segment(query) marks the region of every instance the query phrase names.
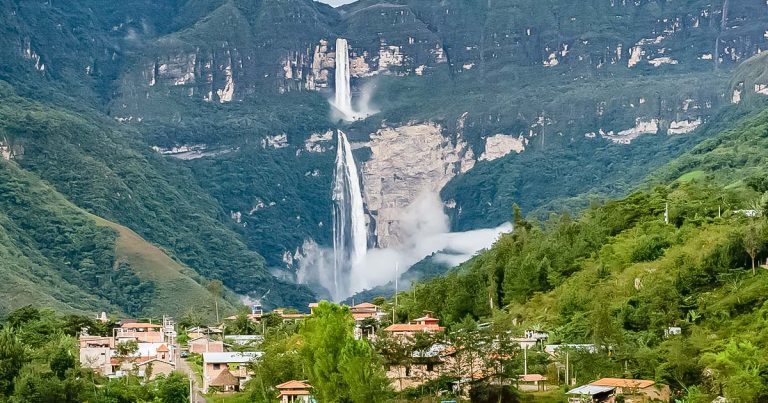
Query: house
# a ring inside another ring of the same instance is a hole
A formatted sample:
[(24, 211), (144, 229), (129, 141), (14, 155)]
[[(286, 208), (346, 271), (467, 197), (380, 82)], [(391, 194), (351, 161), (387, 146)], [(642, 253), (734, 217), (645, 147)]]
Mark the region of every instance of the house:
[(165, 332), (163, 326), (158, 324), (144, 323), (124, 323), (118, 328), (114, 329), (114, 337), (118, 342), (132, 340), (136, 340), (137, 342), (154, 343), (162, 343), (166, 342), (165, 337)]
[(606, 386), (583, 385), (579, 387), (572, 389), (567, 392), (569, 396), (568, 401), (570, 403), (613, 403), (615, 388)]
[(540, 340), (545, 340), (549, 338), (549, 334), (546, 332), (535, 330), (528, 330), (526, 331), (525, 332), (525, 338)]
[(224, 343), (219, 340), (213, 340), (206, 335), (191, 339), (187, 343), (189, 352), (194, 353), (201, 354), (205, 352), (224, 352)]
[(248, 364), (262, 356), (262, 352), (207, 352), (202, 354), (203, 358), (203, 393), (208, 393), (208, 388), (212, 386), (221, 387), (211, 383), (218, 379), (219, 383), (232, 380), (228, 375), (220, 376), (225, 370), (238, 379), (238, 385), (223, 385), (226, 386), (232, 386), (234, 390), (240, 390), (245, 382), (250, 379), (250, 374), (248, 368)]
[(593, 344), (561, 344), (556, 345), (546, 345), (544, 349), (551, 357), (557, 355), (558, 351), (562, 349), (586, 351), (586, 352), (593, 353), (597, 352), (597, 347)]
[(319, 303), (310, 303), (308, 306), (310, 310), (310, 315), (314, 315), (314, 310), (319, 307)]
[[(373, 336), (375, 331), (374, 327), (369, 325), (371, 320), (378, 322), (387, 314), (382, 312), (378, 306), (370, 303), (361, 303), (350, 308), (351, 313), (355, 321), (354, 335), (355, 339), (369, 338)], [(367, 320), (369, 324), (365, 324)]]
[(393, 324), (383, 330), (393, 335), (403, 337), (409, 337), (420, 332), (441, 332), (445, 330), (445, 328), (438, 325), (439, 319), (433, 317), (431, 312), (427, 312), (424, 317), (419, 318), (409, 324)]
[(135, 362), (133, 370), (139, 377), (145, 377), (149, 380), (153, 380), (157, 378), (158, 375), (162, 374), (167, 376), (176, 370), (175, 363), (168, 360), (157, 358), (152, 358), (136, 363)]
[(260, 335), (224, 335), (224, 341), (229, 344), (238, 346), (257, 345), (263, 342), (264, 337)]
[(222, 392), (235, 392), (240, 390), (241, 383), (239, 378), (232, 373), (228, 368), (225, 368), (221, 371), (220, 371), (216, 377), (208, 383), (208, 387), (213, 387)]
[(671, 327), (668, 327), (665, 331), (665, 337), (668, 338), (672, 336), (681, 335), (682, 333), (682, 328), (680, 327), (675, 326)]
[(517, 343), (519, 346), (521, 350), (526, 349), (531, 349), (535, 347), (538, 341), (537, 339), (533, 338), (512, 338), (511, 341)]
[(593, 386), (610, 387), (615, 389), (616, 395), (624, 395), (626, 402), (642, 402), (661, 401), (666, 402), (670, 400), (670, 387), (658, 384), (654, 381), (650, 380), (612, 378), (603, 378), (589, 384)]
[(115, 345), (115, 341), (113, 337), (92, 336), (84, 335), (79, 338), (80, 349), (79, 350), (79, 358), (81, 367), (85, 368), (89, 368), (99, 372), (103, 375), (108, 376), (112, 374), (112, 368), (111, 361), (113, 357), (113, 352)]
[(372, 319), (379, 320), (387, 314), (382, 312), (379, 306), (369, 303), (362, 303), (351, 307), (350, 310), (355, 321), (361, 321), (367, 319)]
[(275, 387), (279, 392), (278, 398), (281, 403), (315, 403), (316, 401), (311, 392), (312, 386), (303, 381), (292, 380), (279, 385)]
[(534, 391), (539, 391), (546, 390), (546, 385), (545, 383), (547, 379), (546, 377), (540, 374), (526, 374), (524, 375), (520, 375), (518, 381), (518, 389), (529, 392)]

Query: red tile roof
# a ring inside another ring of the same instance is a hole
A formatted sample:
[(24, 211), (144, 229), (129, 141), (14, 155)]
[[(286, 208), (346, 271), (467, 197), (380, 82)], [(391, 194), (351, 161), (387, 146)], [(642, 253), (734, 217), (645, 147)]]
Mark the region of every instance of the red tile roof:
[(276, 386), (275, 388), (278, 389), (310, 389), (311, 387), (310, 385), (304, 382), (295, 380), (291, 380), (291, 381), (286, 382)]
[(168, 347), (164, 344), (159, 347), (158, 347), (156, 351), (159, 352), (168, 352), (170, 351)]
[(649, 380), (630, 379), (614, 378), (603, 378), (591, 383), (591, 385), (596, 386), (607, 386), (611, 387), (632, 388), (637, 388), (642, 389), (646, 388), (655, 384), (655, 381)]
[(361, 303), (350, 308), (352, 309), (376, 309), (379, 307), (374, 304), (370, 303), (365, 302), (367, 303)]
[(525, 382), (532, 382), (545, 381), (548, 379), (544, 376), (539, 374), (528, 374), (526, 375), (520, 375), (519, 380)]

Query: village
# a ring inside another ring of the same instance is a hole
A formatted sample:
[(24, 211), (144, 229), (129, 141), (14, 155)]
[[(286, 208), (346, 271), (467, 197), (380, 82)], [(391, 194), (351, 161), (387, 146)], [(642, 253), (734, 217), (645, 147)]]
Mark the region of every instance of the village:
[[(391, 323), (391, 314), (383, 310), (381, 306), (366, 302), (347, 307), (354, 321), (354, 340), (365, 340), (382, 350), (386, 376), (393, 391), (400, 392), (419, 388), (442, 379), (452, 379), (448, 389), (439, 391), (438, 395), (451, 396), (439, 401), (451, 402), (469, 398), (469, 390), (479, 382), (511, 386), (522, 392), (537, 394), (559, 389), (564, 391), (569, 402), (649, 402), (670, 400), (670, 388), (652, 380), (608, 378), (582, 380), (572, 373), (572, 360), (575, 353), (594, 353), (597, 347), (592, 344), (547, 344), (548, 332), (538, 329), (530, 329), (521, 334), (482, 340), (471, 340), (465, 335), (446, 337), (448, 331), (430, 311), (407, 323)], [(308, 305), (309, 314), (279, 309), (265, 312), (260, 304), (253, 305), (248, 314), (228, 316), (218, 325), (182, 327), (168, 316), (157, 322), (125, 319), (116, 322), (111, 336), (91, 336), (85, 328), (79, 336), (79, 364), (109, 378), (118, 378), (130, 375), (149, 380), (178, 371), (189, 377), (191, 389), (190, 402), (206, 402), (213, 397), (232, 395), (246, 390), (253, 375), (253, 366), (266, 355), (261, 349), (268, 321), (277, 318), (284, 323), (298, 324), (314, 315), (319, 303)], [(272, 385), (275, 392), (273, 401), (284, 403), (304, 403), (317, 402), (312, 385), (305, 379), (284, 379), (281, 383)], [(552, 369), (547, 373), (529, 373), (529, 356), (547, 357), (544, 367)], [(233, 321), (246, 319), (257, 331), (252, 334), (233, 333)], [(107, 323), (107, 315), (103, 312), (97, 319)], [(671, 328), (669, 336), (674, 336), (677, 329)], [(511, 369), (516, 363), (521, 363), (523, 367)]]

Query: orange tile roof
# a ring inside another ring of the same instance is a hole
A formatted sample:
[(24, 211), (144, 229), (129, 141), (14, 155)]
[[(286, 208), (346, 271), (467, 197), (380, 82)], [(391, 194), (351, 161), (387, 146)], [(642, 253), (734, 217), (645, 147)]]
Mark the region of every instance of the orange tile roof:
[(531, 382), (546, 381), (547, 379), (546, 377), (540, 374), (528, 374), (526, 375), (520, 375), (519, 380), (525, 382)]
[(158, 324), (144, 323), (126, 323), (121, 326), (121, 328), (127, 329), (144, 328), (162, 328), (162, 326)]
[(413, 324), (393, 324), (383, 330), (390, 332), (409, 332), (432, 331), (442, 332), (445, 328), (440, 326), (435, 325)]
[(368, 318), (375, 318), (376, 314), (372, 312), (364, 312), (362, 313), (352, 313), (353, 318), (356, 320), (360, 320)]
[(158, 347), (156, 351), (159, 352), (168, 352), (170, 351), (168, 347), (164, 344), (162, 344), (162, 345)]
[(603, 378), (591, 383), (591, 385), (596, 386), (605, 386), (627, 388), (637, 388), (642, 389), (646, 388), (655, 384), (655, 381), (649, 380), (630, 379), (614, 378)]
[(367, 303), (363, 303), (350, 307), (353, 309), (375, 309), (379, 307), (374, 304), (370, 303), (365, 302)]
[(310, 385), (304, 382), (295, 380), (291, 380), (291, 381), (286, 382), (276, 386), (275, 388), (278, 389), (310, 389), (311, 387)]

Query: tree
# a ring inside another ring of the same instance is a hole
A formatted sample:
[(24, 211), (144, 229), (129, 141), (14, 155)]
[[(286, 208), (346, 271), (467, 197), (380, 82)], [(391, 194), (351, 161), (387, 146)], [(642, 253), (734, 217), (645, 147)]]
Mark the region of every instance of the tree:
[[(761, 401), (768, 391), (765, 383), (761, 375), (765, 367), (765, 355), (762, 349), (748, 341), (730, 340), (722, 351), (703, 354), (701, 362), (713, 370), (715, 378), (719, 384), (719, 388), (725, 392), (725, 397), (737, 401)], [(716, 393), (721, 392), (716, 389)]]
[(306, 367), (309, 371), (308, 375), (310, 382), (316, 390), (319, 401), (336, 402), (344, 401), (349, 394), (342, 375), (339, 371), (339, 364), (342, 351), (352, 337), (353, 321), (349, 309), (323, 300), (314, 311), (315, 315), (306, 321), (300, 331), (304, 343), (300, 351)]
[(19, 340), (11, 328), (5, 328), (0, 331), (0, 394), (3, 396), (8, 396), (12, 393), (14, 384), (14, 379), (19, 373), (22, 367), (29, 359), (29, 354), (26, 348)]
[(349, 308), (322, 301), (314, 311), (316, 315), (306, 320), (299, 332), (303, 343), (299, 351), (310, 382), (313, 386), (319, 401), (336, 402), (381, 401), (389, 392), (388, 385), (382, 372), (380, 362), (366, 341), (354, 341), (353, 330), (354, 323)]
[(368, 342), (364, 340), (349, 340), (342, 352), (340, 362), (340, 371), (348, 387), (348, 395), (352, 402), (366, 402), (375, 403), (388, 401), (388, 394), (389, 382), (383, 371), (382, 366)]
[(223, 284), (221, 280), (216, 279), (209, 281), (206, 287), (213, 297), (214, 301), (216, 317), (216, 321), (217, 325), (220, 321), (218, 302), (222, 295), (223, 288)]
[(762, 225), (752, 223), (746, 227), (742, 236), (742, 239), (745, 251), (749, 254), (751, 260), (752, 274), (756, 275), (756, 260), (757, 256), (764, 244), (764, 230)]
[(157, 385), (157, 397), (164, 403), (186, 403), (189, 399), (189, 381), (186, 375), (179, 372), (174, 372), (167, 376), (159, 375), (156, 381)]

